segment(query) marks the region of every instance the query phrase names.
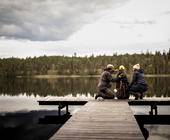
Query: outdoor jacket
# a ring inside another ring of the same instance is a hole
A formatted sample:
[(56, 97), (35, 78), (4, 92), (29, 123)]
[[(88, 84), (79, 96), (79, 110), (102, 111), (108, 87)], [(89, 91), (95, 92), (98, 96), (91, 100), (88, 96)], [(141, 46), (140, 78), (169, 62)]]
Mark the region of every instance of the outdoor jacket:
[(101, 74), (101, 75), (98, 86), (99, 90), (102, 90), (107, 88), (111, 88), (111, 82), (115, 82), (119, 79), (117, 78), (113, 78), (110, 72), (106, 70)]
[(134, 72), (132, 81), (130, 85), (135, 84), (147, 85), (146, 81), (145, 83), (144, 74), (144, 70), (142, 69), (138, 69), (140, 70), (135, 70)]

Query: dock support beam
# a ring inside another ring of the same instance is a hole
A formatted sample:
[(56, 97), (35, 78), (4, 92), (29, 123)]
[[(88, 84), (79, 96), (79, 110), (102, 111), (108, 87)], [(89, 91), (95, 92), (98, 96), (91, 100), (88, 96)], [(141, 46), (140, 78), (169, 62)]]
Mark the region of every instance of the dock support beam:
[(58, 115), (61, 116), (61, 108), (62, 110), (65, 106), (66, 108), (66, 114), (69, 115), (70, 113), (68, 108), (68, 104), (60, 104), (59, 102), (58, 111)]
[[(151, 115), (157, 115), (158, 113), (157, 108), (157, 104), (155, 103), (156, 104), (151, 104), (151, 111), (148, 113)], [(155, 111), (155, 114), (153, 114), (153, 111)]]

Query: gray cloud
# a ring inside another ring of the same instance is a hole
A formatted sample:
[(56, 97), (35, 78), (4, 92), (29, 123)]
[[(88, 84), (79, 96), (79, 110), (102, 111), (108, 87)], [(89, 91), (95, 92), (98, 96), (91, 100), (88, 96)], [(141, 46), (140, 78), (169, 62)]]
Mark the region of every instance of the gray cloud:
[(137, 24), (148, 25), (156, 24), (156, 20), (137, 20), (137, 19), (133, 21), (114, 21), (112, 22), (118, 24), (123, 25), (133, 25)]
[(112, 22), (120, 25), (120, 28), (125, 29), (131, 29), (135, 27), (137, 25), (151, 25), (156, 24), (156, 20), (139, 20), (138, 19), (131, 21), (127, 21), (113, 20)]
[(29, 0), (31, 1), (25, 0), (0, 0), (0, 38), (24, 39), (27, 39), (33, 41), (64, 40), (68, 38), (72, 34), (82, 27), (82, 25), (89, 23), (97, 19), (96, 13), (101, 12), (109, 8), (113, 8), (119, 6), (128, 0)]
[(167, 11), (161, 14), (165, 15), (169, 15), (170, 13), (170, 11)]
[(135, 20), (134, 24), (140, 24), (149, 25), (156, 24), (156, 21), (154, 20), (149, 20), (143, 21), (139, 20)]

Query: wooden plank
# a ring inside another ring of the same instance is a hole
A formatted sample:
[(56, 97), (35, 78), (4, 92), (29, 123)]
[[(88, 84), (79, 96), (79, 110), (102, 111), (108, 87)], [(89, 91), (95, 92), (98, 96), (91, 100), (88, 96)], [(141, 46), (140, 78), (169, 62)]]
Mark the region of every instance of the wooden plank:
[(170, 125), (170, 115), (135, 115), (135, 118), (142, 124), (157, 124), (164, 125), (162, 124), (166, 125)]
[(66, 97), (68, 96), (64, 97), (52, 96), (48, 97), (45, 97), (40, 100), (43, 101), (85, 101), (94, 100), (94, 98), (92, 97), (85, 97), (87, 96), (74, 97), (70, 96)]
[(136, 105), (134, 106), (138, 105), (142, 105), (140, 106), (147, 105), (155, 105), (153, 104), (158, 105), (170, 105), (170, 100), (169, 99), (165, 100), (166, 99), (162, 100), (130, 100), (128, 101), (129, 105)]
[(56, 101), (50, 100), (52, 101), (49, 100), (47, 101), (38, 101), (39, 103), (39, 105), (60, 105), (58, 104), (67, 105), (83, 105), (87, 103), (87, 101)]
[[(87, 97), (46, 97), (42, 100), (39, 100), (39, 105), (59, 105), (59, 103), (61, 103), (71, 105), (83, 105), (89, 101), (95, 100), (93, 99), (95, 98)], [(165, 99), (155, 98), (157, 99), (152, 99), (136, 100), (126, 100), (129, 104), (130, 105), (154, 105), (152, 104), (161, 105), (170, 105), (170, 101), (169, 97), (168, 99), (163, 98)]]
[(110, 140), (117, 139), (141, 140), (145, 139), (144, 138), (132, 112), (129, 106), (127, 101), (123, 101), (119, 100), (118, 101), (112, 100), (105, 100), (101, 102), (97, 101), (90, 101), (86, 104), (77, 112), (61, 127), (59, 131), (54, 134), (50, 139), (51, 140), (76, 140), (95, 139), (106, 139)]
[(67, 98), (69, 97), (47, 97), (49, 98), (45, 98), (42, 100), (36, 101), (40, 104), (38, 105), (83, 105), (87, 103), (91, 98), (83, 98), (71, 97)]

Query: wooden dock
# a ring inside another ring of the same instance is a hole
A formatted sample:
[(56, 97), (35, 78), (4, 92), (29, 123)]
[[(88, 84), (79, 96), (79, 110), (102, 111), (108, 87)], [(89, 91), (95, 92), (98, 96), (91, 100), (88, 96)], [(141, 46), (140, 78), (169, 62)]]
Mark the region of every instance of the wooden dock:
[(140, 129), (136, 121), (133, 113), (129, 106), (128, 101), (114, 100), (106, 100), (102, 101), (89, 101), (77, 112), (49, 139), (52, 140), (78, 140), (97, 139), (104, 140), (102, 139), (111, 140), (116, 139), (137, 140), (143, 140), (144, 138)]

